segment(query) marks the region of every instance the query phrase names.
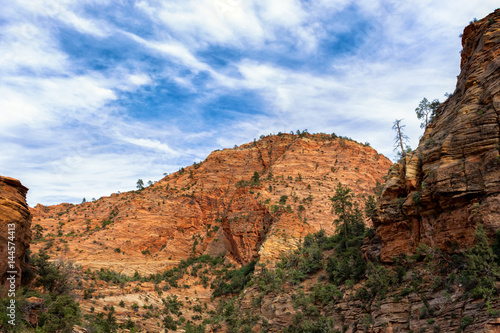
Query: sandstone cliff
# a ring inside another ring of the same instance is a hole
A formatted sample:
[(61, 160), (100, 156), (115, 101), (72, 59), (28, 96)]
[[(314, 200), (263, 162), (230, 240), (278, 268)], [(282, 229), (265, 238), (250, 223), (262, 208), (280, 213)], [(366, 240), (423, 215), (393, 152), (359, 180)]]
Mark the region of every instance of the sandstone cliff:
[(382, 261), (388, 262), (395, 256), (405, 253), (410, 253), (421, 243), (447, 251), (467, 248), (473, 243), (475, 227), (481, 222), (490, 234), (500, 229), (500, 18), (500, 11), (498, 10), (485, 18), (466, 27), (463, 34), (462, 45), (461, 71), (455, 91), (439, 108), (436, 116), (425, 131), (418, 148), (392, 167), (374, 216), (377, 238), (367, 250), (369, 256), (380, 254)]
[[(19, 287), (21, 282), (21, 272), (26, 265), (25, 260), (25, 256), (31, 241), (31, 215), (28, 207), (26, 203), (26, 194), (28, 189), (22, 185), (20, 181), (12, 178), (0, 176), (0, 255), (2, 259), (0, 261), (0, 289), (3, 295), (9, 290), (8, 279), (12, 274), (7, 272), (15, 272), (16, 278), (16, 291)], [(7, 259), (13, 255), (15, 263), (11, 264), (11, 259)], [(14, 247), (11, 246), (14, 242)]]
[(352, 188), (362, 205), (365, 196), (373, 194), (376, 183), (381, 181), (392, 163), (370, 147), (345, 139), (323, 134), (309, 134), (297, 135), (283, 134), (262, 139), (236, 148), (213, 152), (201, 163), (190, 166), (168, 176), (143, 190), (117, 194), (77, 205), (64, 204), (48, 207), (38, 205), (33, 209), (34, 223), (44, 228), (33, 246), (34, 253), (40, 248), (47, 248), (51, 257), (70, 259), (90, 268), (110, 268), (126, 274), (159, 272), (193, 255), (226, 253), (227, 258), (238, 263), (246, 263), (258, 257), (263, 261), (277, 259), (282, 252), (297, 246), (300, 238), (311, 232), (322, 229), (333, 233), (330, 197), (339, 181)]

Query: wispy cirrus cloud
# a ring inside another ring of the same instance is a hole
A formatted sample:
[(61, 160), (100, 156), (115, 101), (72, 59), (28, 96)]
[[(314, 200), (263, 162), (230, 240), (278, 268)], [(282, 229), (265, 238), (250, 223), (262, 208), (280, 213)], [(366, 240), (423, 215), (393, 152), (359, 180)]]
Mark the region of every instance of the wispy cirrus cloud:
[(281, 1), (204, 0), (174, 1), (145, 0), (130, 2), (64, 0), (38, 2), (14, 0), (0, 12), (0, 143), (3, 153), (0, 157), (0, 174), (20, 178), (30, 189), (29, 204), (79, 200), (134, 188), (138, 178), (154, 180), (187, 164), (203, 159), (211, 150), (243, 143), (271, 132), (305, 129), (349, 136), (359, 141), (368, 141), (382, 153), (393, 157), (391, 124), (395, 118), (404, 118), (414, 148), (421, 133), (413, 111), (422, 97), (437, 98), (453, 90), (458, 71), (460, 42), (457, 36), (473, 17), (481, 18), (496, 8), (492, 0), (475, 3), (452, 0), (437, 2), (428, 0), (410, 3), (389, 0)]

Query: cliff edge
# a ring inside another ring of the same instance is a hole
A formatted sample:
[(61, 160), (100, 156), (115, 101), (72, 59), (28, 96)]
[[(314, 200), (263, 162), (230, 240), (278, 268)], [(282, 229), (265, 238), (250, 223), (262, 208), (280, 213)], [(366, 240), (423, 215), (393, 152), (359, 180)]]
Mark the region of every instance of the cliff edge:
[(474, 229), (481, 223), (490, 234), (500, 230), (500, 23), (500, 9), (481, 20), (474, 22), (465, 28), (462, 41), (461, 70), (454, 93), (440, 106), (434, 119), (429, 125), (420, 141), (418, 148), (392, 167), (386, 184), (374, 214), (377, 239), (368, 252), (377, 255), (384, 263), (401, 254), (410, 253), (421, 243), (449, 252), (470, 247), (474, 241)]
[(15, 272), (16, 277), (15, 284), (17, 290), (21, 283), (21, 273), (26, 264), (25, 261), (25, 256), (31, 241), (31, 214), (26, 203), (26, 196), (28, 189), (22, 185), (20, 181), (12, 178), (0, 176), (0, 258), (0, 288), (2, 295), (5, 295), (10, 288), (10, 284), (7, 279), (14, 273), (7, 272)]

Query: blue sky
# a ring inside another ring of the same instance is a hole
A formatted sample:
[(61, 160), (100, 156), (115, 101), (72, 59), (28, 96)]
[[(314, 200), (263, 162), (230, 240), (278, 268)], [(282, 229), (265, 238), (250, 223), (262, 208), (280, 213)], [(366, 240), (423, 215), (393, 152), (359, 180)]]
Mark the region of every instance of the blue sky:
[(414, 111), (422, 97), (443, 99), (446, 92), (453, 92), (459, 72), (460, 33), (470, 20), (482, 18), (497, 8), (497, 1), (446, 0), (442, 1), (336, 0), (329, 1), (265, 0), (108, 1), (62, 0), (53, 1), (1, 0), (0, 19), (0, 174), (20, 179), (29, 188), (28, 201), (30, 205), (81, 201), (135, 188), (136, 179), (155, 180), (186, 165), (203, 160), (211, 151), (249, 142), (263, 134), (304, 130), (347, 136), (361, 142), (368, 142), (381, 153), (394, 159), (392, 123), (397, 118), (402, 118), (414, 149), (422, 132)]

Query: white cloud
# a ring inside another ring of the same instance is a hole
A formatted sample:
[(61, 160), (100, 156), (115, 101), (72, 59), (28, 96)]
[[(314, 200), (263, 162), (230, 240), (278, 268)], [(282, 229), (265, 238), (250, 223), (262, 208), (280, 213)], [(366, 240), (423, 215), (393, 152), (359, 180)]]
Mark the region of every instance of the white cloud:
[(38, 26), (46, 29), (54, 26), (56, 22), (62, 22), (72, 27), (82, 33), (91, 34), (100, 37), (104, 37), (110, 34), (110, 26), (101, 20), (94, 18), (88, 18), (84, 17), (84, 12), (80, 8), (86, 5), (104, 5), (109, 4), (109, 1), (90, 1), (68, 0), (49, 0), (41, 1), (15, 0), (10, 4), (14, 7), (6, 10), (13, 12), (10, 16), (12, 19), (12, 15), (18, 15)]
[(209, 70), (210, 68), (209, 66), (197, 60), (187, 48), (181, 44), (172, 40), (163, 42), (164, 41), (149, 41), (134, 34), (129, 32), (122, 31), (122, 33), (141, 45), (154, 50), (168, 56), (173, 58), (182, 64), (196, 71)]
[(129, 138), (123, 138), (124, 140), (125, 141), (141, 147), (147, 148), (163, 152), (173, 156), (178, 156), (181, 154), (180, 153), (172, 149), (165, 143), (160, 142), (159, 140), (155, 140), (140, 138), (141, 139)]
[(117, 99), (115, 94), (105, 83), (100, 75), (90, 76), (60, 77), (39, 78), (35, 77), (6, 77), (0, 84), (0, 90), (7, 98), (0, 100), (0, 107), (3, 111), (1, 117), (5, 118), (0, 124), (2, 130), (14, 130), (16, 125), (26, 125), (37, 127), (67, 121), (102, 116), (101, 107), (108, 102)]
[(294, 40), (304, 52), (312, 52), (317, 46), (316, 34), (321, 30), (321, 26), (314, 22), (314, 17), (303, 9), (300, 1), (296, 0), (278, 1), (264, 1), (256, 0), (252, 1), (232, 0), (191, 0), (180, 3), (172, 2), (140, 1), (135, 6), (149, 15), (154, 20), (169, 29), (169, 37), (173, 36), (188, 43), (191, 48), (202, 48), (210, 44), (219, 45), (226, 45), (244, 49), (248, 47), (276, 47), (265, 43), (270, 42), (274, 43), (279, 42), (284, 38), (284, 34), (290, 34)]
[(2, 49), (2, 54), (0, 58), (0, 75), (4, 75), (8, 73), (14, 73), (21, 70), (30, 70), (36, 73), (51, 72), (59, 72), (63, 70), (67, 64), (67, 56), (58, 50), (57, 46), (51, 38), (48, 32), (39, 27), (28, 22), (24, 22), (20, 21), (5, 25), (0, 35), (0, 49)]
[(14, 131), (18, 126), (26, 125), (33, 127), (39, 126), (44, 120), (51, 117), (51, 115), (42, 113), (37, 106), (25, 100), (25, 95), (21, 94), (17, 91), (5, 85), (0, 85), (0, 95), (5, 97), (0, 100), (0, 125), (0, 130), (4, 136), (14, 136), (18, 133)]
[(258, 5), (261, 9), (261, 16), (265, 22), (273, 22), (273, 24), (285, 27), (292, 27), (300, 25), (306, 17), (306, 13), (302, 9), (300, 1), (294, 0), (290, 1), (261, 1)]
[(174, 30), (176, 34), (183, 34), (183, 37), (189, 37), (194, 41), (195, 39), (202, 43), (228, 43), (236, 45), (245, 42), (252, 44), (259, 43), (262, 39), (264, 35), (264, 31), (256, 15), (253, 2), (249, 1), (231, 0), (218, 0), (214, 1), (206, 0), (188, 1), (181, 3), (163, 3), (163, 5), (159, 10), (157, 18), (164, 24)]
[[(32, 206), (37, 203), (80, 202), (83, 197), (89, 199), (93, 197), (97, 198), (119, 191), (127, 191), (135, 188), (135, 181), (142, 176), (157, 179), (163, 174), (160, 166), (151, 164), (140, 154), (131, 155), (107, 154), (93, 154), (86, 156), (72, 155), (53, 162), (47, 163), (45, 168), (34, 175), (26, 174), (22, 180), (24, 185), (31, 189), (28, 193), (28, 202)], [(42, 187), (45, 191), (39, 191)]]
[(100, 37), (104, 37), (108, 36), (112, 33), (112, 29), (105, 24), (99, 20), (93, 19), (89, 20), (77, 15), (76, 13), (66, 10), (59, 12), (58, 19), (74, 27), (78, 32), (89, 34)]
[(145, 85), (153, 83), (152, 82), (149, 76), (144, 74), (140, 74), (136, 75), (137, 74), (131, 74), (133, 75), (129, 75), (128, 80), (133, 86), (140, 86)]
[[(413, 110), (422, 97), (440, 98), (445, 91), (452, 92), (458, 72), (460, 42), (457, 36), (473, 17), (481, 18), (498, 6), (492, 1), (442, 1), (400, 2), (385, 0), (289, 1), (240, 0), (138, 1), (129, 16), (145, 21), (145, 29), (129, 29), (106, 18), (106, 10), (112, 10), (112, 1), (69, 0), (37, 2), (18, 0), (3, 8), (0, 18), (4, 21), (0, 35), (0, 139), (3, 151), (0, 161), (2, 173), (19, 178), (30, 188), (30, 205), (39, 202), (49, 203), (101, 196), (119, 190), (133, 189), (138, 178), (154, 180), (182, 166), (204, 158), (213, 149), (247, 142), (262, 134), (308, 128), (310, 132), (321, 131), (349, 136), (360, 141), (368, 141), (381, 152), (393, 157), (391, 124), (395, 118), (404, 118), (414, 148), (421, 132)], [(58, 36), (58, 28), (73, 30), (76, 39), (80, 33), (99, 42), (112, 36), (129, 38), (140, 46), (138, 50), (125, 45), (124, 61), (118, 61), (114, 68), (97, 69), (75, 60), (63, 47)], [(138, 121), (127, 114), (127, 97), (144, 88), (151, 95), (164, 79), (196, 95), (187, 103), (165, 118)], [(214, 111), (203, 108), (220, 97), (237, 95), (241, 91), (249, 91), (265, 102), (259, 114), (242, 116), (230, 105), (224, 107), (232, 118), (221, 126), (204, 127), (204, 113)], [(353, 50), (340, 54), (322, 55), (325, 40), (335, 48), (338, 33), (349, 33), (355, 20), (365, 20), (368, 29), (357, 31), (357, 43), (352, 42)], [(199, 54), (212, 48), (228, 48), (238, 55), (226, 65), (215, 66)], [(148, 67), (150, 58), (168, 60)], [(297, 64), (297, 68), (282, 60), (290, 56)], [(103, 10), (98, 18), (85, 9)], [(353, 7), (358, 11), (352, 18), (346, 16)], [(127, 58), (126, 51), (140, 56)]]

